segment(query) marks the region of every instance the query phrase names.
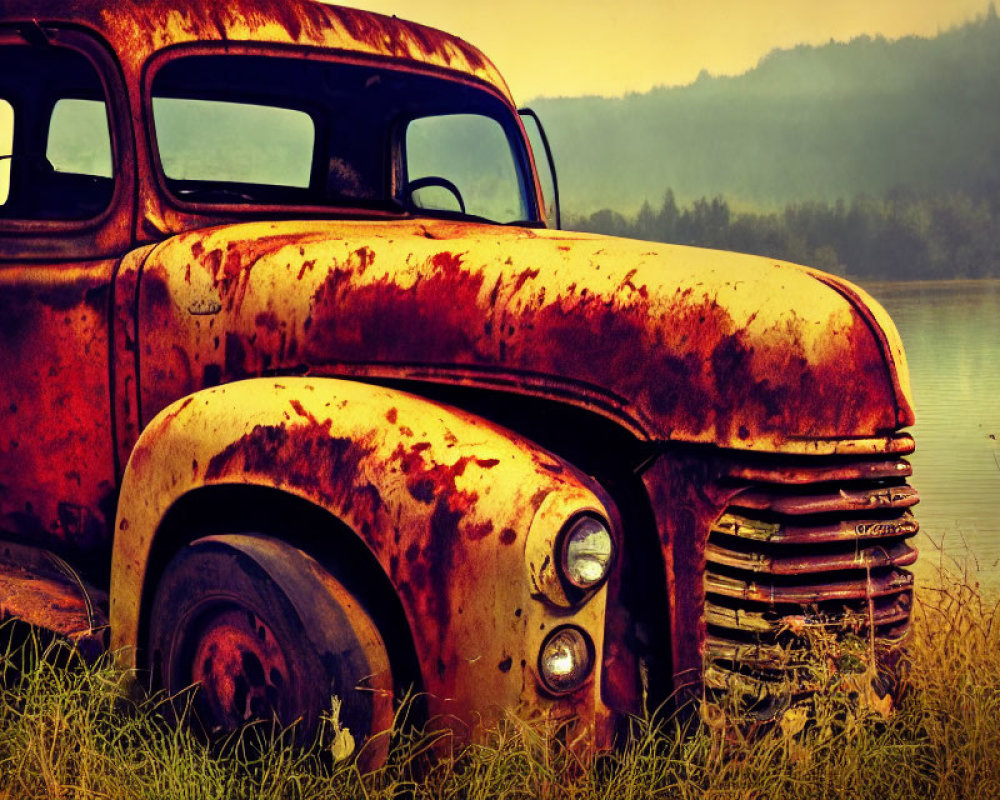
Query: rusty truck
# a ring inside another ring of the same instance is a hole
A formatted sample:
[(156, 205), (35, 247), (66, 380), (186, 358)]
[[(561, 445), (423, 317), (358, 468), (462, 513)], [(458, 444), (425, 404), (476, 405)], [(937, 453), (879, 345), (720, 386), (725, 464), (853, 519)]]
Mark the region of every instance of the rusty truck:
[(399, 19), (305, 0), (112, 0), (4, 0), (0, 22), (0, 610), (88, 647), (107, 648), (169, 693), (196, 686), (195, 709), (210, 730), (274, 716), (309, 730), (337, 695), (343, 722), (360, 738), (387, 728), (401, 696), (415, 690), (427, 716), (456, 727), (489, 723), (509, 708), (564, 723), (597, 747), (611, 747), (626, 720), (683, 697), (745, 696), (760, 714), (778, 714), (797, 684), (781, 654), (805, 628), (870, 641), (884, 672), (910, 624), (915, 492), (907, 483), (914, 417), (904, 352), (894, 324), (876, 301), (846, 280), (774, 259), (560, 231), (534, 119), (519, 113), (499, 72), (479, 50), (459, 38)]

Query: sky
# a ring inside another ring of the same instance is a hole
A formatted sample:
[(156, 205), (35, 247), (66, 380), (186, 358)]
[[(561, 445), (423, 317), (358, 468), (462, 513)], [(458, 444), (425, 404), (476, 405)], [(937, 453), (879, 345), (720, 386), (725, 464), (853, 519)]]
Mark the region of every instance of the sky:
[(893, 39), (909, 35), (930, 36), (986, 13), (990, 0), (616, 0), (446, 0), (338, 0), (343, 4), (395, 15), (457, 34), (482, 49), (504, 74), (518, 104), (539, 96), (622, 95), (664, 85), (684, 85), (693, 82), (703, 69), (714, 75), (736, 75), (749, 70), (769, 51), (802, 43), (821, 44), (830, 40), (845, 41), (863, 34)]

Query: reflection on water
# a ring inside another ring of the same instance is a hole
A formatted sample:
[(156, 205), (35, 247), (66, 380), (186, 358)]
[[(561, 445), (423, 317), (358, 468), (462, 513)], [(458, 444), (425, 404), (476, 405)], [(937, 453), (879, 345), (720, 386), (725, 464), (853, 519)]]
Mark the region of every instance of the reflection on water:
[(1000, 589), (1000, 280), (920, 283), (878, 283), (864, 286), (887, 308), (901, 333), (909, 363), (918, 420), (913, 432), (917, 445), (912, 482), (922, 498), (916, 511), (922, 530), (917, 542), (924, 573), (939, 560), (942, 548), (945, 557), (962, 560), (968, 555), (984, 586)]

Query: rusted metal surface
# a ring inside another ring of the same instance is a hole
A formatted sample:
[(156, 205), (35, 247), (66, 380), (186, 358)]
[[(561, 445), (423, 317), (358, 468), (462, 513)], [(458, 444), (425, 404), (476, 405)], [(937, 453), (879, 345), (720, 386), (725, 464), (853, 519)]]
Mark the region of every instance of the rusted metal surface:
[[(874, 577), (859, 577), (855, 579), (838, 581), (825, 578), (811, 584), (799, 584), (788, 586), (725, 578), (718, 575), (711, 575), (706, 582), (706, 588), (721, 595), (768, 603), (787, 603), (805, 605), (832, 600), (846, 600), (896, 594), (901, 590), (911, 588), (913, 584), (912, 574), (894, 569), (889, 575)], [(811, 568), (811, 564), (803, 563), (793, 574), (807, 574), (819, 571)], [(864, 569), (873, 565), (863, 563), (858, 566)], [(901, 560), (904, 565), (913, 561)]]
[(605, 589), (571, 610), (564, 608), (543, 577), (563, 524), (576, 513), (589, 511), (608, 516), (598, 487), (572, 467), (513, 434), (467, 414), (401, 393), (364, 384), (320, 379), (284, 378), (244, 381), (202, 392), (172, 405), (147, 426), (133, 452), (123, 484), (118, 526), (121, 532), (113, 563), (111, 616), (114, 646), (130, 645), (137, 640), (138, 598), (143, 596), (147, 559), (158, 522), (174, 501), (195, 487), (241, 482), (273, 487), (307, 498), (338, 516), (365, 542), (399, 593), (410, 625), (432, 713), (459, 714), (461, 720), (494, 719), (502, 708), (521, 705), (580, 720), (583, 726), (605, 730), (610, 713), (599, 700), (600, 667), (583, 688), (567, 698), (549, 699), (536, 676), (538, 650), (548, 629), (571, 621), (588, 632), (598, 653), (602, 649)]
[(766, 542), (803, 545), (848, 541), (856, 542), (893, 536), (912, 536), (920, 529), (912, 513), (904, 513), (891, 519), (865, 517), (799, 525), (779, 523), (771, 521), (764, 522), (734, 513), (726, 513), (714, 524), (713, 529), (734, 536)]
[(37, 548), (5, 542), (0, 545), (0, 621), (15, 618), (56, 633), (78, 643), (86, 655), (94, 655), (107, 645), (107, 594), (84, 583), (71, 566), (54, 554)]
[[(781, 556), (773, 554), (727, 548), (721, 545), (710, 544), (705, 554), (709, 560), (717, 564), (747, 571), (772, 575), (797, 575), (803, 573), (836, 572), (853, 569), (868, 569), (893, 565), (903, 567), (911, 565), (916, 559), (917, 552), (902, 541), (875, 548), (853, 552), (838, 552), (815, 555), (799, 552)], [(836, 596), (836, 592), (832, 590), (832, 596)]]
[(793, 485), (799, 485), (826, 482), (905, 477), (912, 475), (912, 468), (907, 461), (901, 459), (853, 463), (847, 465), (835, 464), (803, 465), (782, 469), (758, 465), (743, 465), (730, 470), (729, 475), (733, 478), (747, 481)]
[[(726, 447), (807, 452), (824, 446), (820, 440), (885, 436), (897, 426), (897, 416), (912, 416), (907, 386), (893, 383), (886, 352), (851, 304), (801, 269), (758, 258), (620, 240), (611, 251), (606, 240), (582, 235), (425, 221), (249, 224), (181, 235), (161, 244), (147, 259), (140, 290), (140, 329), (142, 409), (147, 418), (175, 399), (207, 385), (273, 371), (299, 370), (359, 376), (392, 376), (481, 385), (511, 384), (569, 400), (609, 415), (649, 439), (714, 443)], [(177, 333), (168, 340), (155, 334), (164, 327)]]
[(117, 0), (113, 3), (85, 0), (66, 2), (27, 0), (6, 0), (1, 21), (74, 24), (89, 27), (106, 39), (120, 58), (129, 85), (137, 85), (140, 69), (152, 54), (172, 45), (213, 40), (230, 42), (251, 41), (325, 48), (363, 55), (374, 55), (451, 70), (477, 77), (508, 95), (506, 85), (495, 67), (478, 49), (458, 38), (426, 26), (378, 14), (306, 0), (243, 0), (219, 5), (197, 2)]
[(114, 470), (108, 366), (109, 338), (108, 303), (113, 261), (70, 265), (0, 266), (0, 396), (4, 405), (0, 414), (0, 528), (34, 544), (56, 545), (65, 550), (86, 553), (108, 547), (117, 480)]
[(906, 462), (885, 457), (906, 447), (898, 442), (882, 455), (844, 462), (843, 457), (781, 459), (770, 455), (766, 462), (748, 461), (736, 454), (721, 454), (700, 459), (688, 452), (658, 461), (644, 476), (657, 519), (667, 569), (674, 685), (696, 691), (706, 686), (724, 689), (738, 686), (761, 697), (771, 690), (750, 677), (775, 668), (766, 653), (781, 651), (789, 630), (809, 627), (835, 634), (873, 630), (881, 668), (887, 668), (890, 650), (908, 633), (914, 579), (906, 569), (918, 556), (907, 540), (919, 529), (909, 509), (918, 498), (904, 481), (911, 470)]
[[(753, 635), (778, 635), (797, 618), (816, 626), (843, 625), (844, 619), (818, 613), (799, 615), (794, 619), (770, 611), (749, 610), (737, 604), (725, 605), (717, 599), (705, 601), (705, 623), (716, 628), (729, 629)], [(881, 628), (908, 623), (912, 602), (911, 595), (904, 593), (892, 596), (872, 598), (871, 607), (868, 614), (849, 621), (858, 624), (858, 629), (863, 630), (872, 625)], [(716, 641), (723, 640), (716, 636)]]
[(778, 495), (757, 491), (748, 492), (740, 497), (739, 504), (743, 508), (772, 511), (780, 514), (797, 515), (907, 508), (915, 505), (918, 501), (917, 493), (909, 486), (867, 488), (863, 489), (842, 489), (835, 493), (820, 493), (808, 496), (786, 495)]
[(218, 707), (214, 709), (217, 718), (224, 719), (234, 728), (246, 721), (262, 718), (278, 708), (278, 699), (283, 688), (290, 685), (288, 667), (284, 652), (263, 620), (241, 609), (231, 607), (219, 610), (203, 623), (195, 651), (192, 655), (194, 681), (206, 688)]
[(763, 469), (740, 467), (729, 471), (728, 480), (746, 480), (750, 487), (729, 500), (727, 509), (712, 527), (705, 550), (706, 631), (705, 652), (708, 684), (722, 689), (738, 675), (766, 674), (786, 692), (807, 689), (788, 686), (802, 680), (794, 662), (801, 662), (812, 630), (823, 635), (866, 634), (876, 670), (889, 671), (899, 643), (908, 634), (914, 577), (905, 569), (916, 561), (917, 552), (907, 541), (919, 530), (910, 508), (919, 501), (916, 492), (904, 482), (911, 469), (905, 461), (874, 458), (826, 464), (807, 470), (796, 464), (788, 469), (788, 481), (782, 481), (780, 462)]

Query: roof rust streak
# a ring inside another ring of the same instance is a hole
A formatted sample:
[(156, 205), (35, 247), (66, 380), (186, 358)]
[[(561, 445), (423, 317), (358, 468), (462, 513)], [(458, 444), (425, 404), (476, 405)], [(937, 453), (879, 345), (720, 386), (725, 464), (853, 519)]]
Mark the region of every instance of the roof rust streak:
[(483, 80), (496, 88), (509, 100), (509, 91), (500, 73), (481, 51), (458, 37), (413, 22), (361, 10), (330, 5), (314, 0), (231, 0), (223, 6), (194, 0), (117, 0), (112, 4), (99, 0), (6, 0), (0, 12), (0, 22), (35, 21), (41, 24), (85, 24), (107, 39), (128, 73), (136, 80), (143, 64), (156, 52), (176, 44), (213, 41), (291, 44), (384, 57), (448, 69)]

